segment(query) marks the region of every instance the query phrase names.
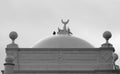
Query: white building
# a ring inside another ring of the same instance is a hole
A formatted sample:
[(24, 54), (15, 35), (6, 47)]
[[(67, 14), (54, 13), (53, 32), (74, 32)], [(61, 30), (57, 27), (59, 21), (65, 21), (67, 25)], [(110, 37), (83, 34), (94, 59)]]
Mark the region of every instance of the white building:
[(2, 70), (2, 73), (5, 74), (120, 74), (120, 70), (118, 65), (115, 64), (115, 62), (118, 58), (118, 54), (114, 53), (115, 50), (113, 46), (109, 43), (109, 39), (110, 39), (112, 35), (111, 34), (109, 31), (104, 32), (103, 37), (105, 38), (106, 42), (107, 43), (101, 44), (103, 45), (99, 48), (96, 48), (86, 41), (82, 39), (76, 37), (72, 35), (72, 33), (69, 28), (66, 27), (66, 25), (69, 21), (69, 20), (65, 22), (65, 21), (61, 20), (64, 25), (63, 29), (59, 29), (58, 27), (58, 32), (54, 32), (52, 37), (47, 38), (41, 41), (37, 44), (31, 48), (19, 48), (17, 44), (14, 42), (17, 37), (17, 33), (15, 32), (11, 32), (10, 35), (9, 35), (12, 41), (12, 43), (8, 45), (7, 44), (6, 53), (6, 63), (4, 64), (5, 68), (5, 70)]

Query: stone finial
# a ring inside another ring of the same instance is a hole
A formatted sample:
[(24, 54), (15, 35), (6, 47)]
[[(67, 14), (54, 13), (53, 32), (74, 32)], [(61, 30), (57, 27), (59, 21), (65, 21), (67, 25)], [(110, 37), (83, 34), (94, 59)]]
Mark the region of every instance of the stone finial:
[(108, 47), (106, 48), (111, 47), (112, 47), (112, 44), (109, 43), (109, 39), (113, 36), (112, 35), (110, 31), (105, 31), (103, 34), (104, 39), (105, 37), (106, 43), (102, 44), (102, 47)]
[(112, 35), (110, 31), (106, 31), (103, 33), (103, 37), (106, 39), (106, 43), (108, 43), (109, 39), (113, 36)]
[(15, 40), (18, 36), (17, 32), (13, 31), (11, 32), (10, 32), (9, 36), (12, 41), (13, 44)]
[(7, 48), (18, 48), (18, 46), (19, 45), (15, 44), (15, 40), (18, 36), (17, 32), (13, 31), (11, 32), (10, 32), (9, 36), (12, 41), (12, 43), (7, 45)]

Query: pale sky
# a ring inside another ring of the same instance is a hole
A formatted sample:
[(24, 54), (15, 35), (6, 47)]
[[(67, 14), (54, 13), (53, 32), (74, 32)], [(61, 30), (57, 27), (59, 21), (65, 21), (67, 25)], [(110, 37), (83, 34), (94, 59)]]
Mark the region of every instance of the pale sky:
[[(112, 38), (110, 39), (110, 43), (112, 43), (116, 51), (115, 51), (120, 57), (119, 53), (120, 55), (120, 0), (0, 0), (0, 46), (0, 70), (5, 68), (4, 67), (3, 64), (4, 64), (5, 54), (5, 49), (7, 44), (11, 43), (11, 41), (8, 36), (11, 31), (15, 31), (17, 32), (19, 36), (16, 42), (19, 46), (21, 48), (27, 48), (31, 47), (39, 40), (46, 37), (51, 36), (54, 30), (55, 30), (56, 32), (58, 27), (62, 28), (63, 24), (61, 24), (61, 19), (68, 20), (66, 19), (70, 19), (70, 21), (68, 25), (66, 26), (69, 26), (74, 36), (81, 38), (87, 41), (97, 48), (99, 48), (105, 41), (103, 37), (102, 36), (103, 32), (107, 30), (111, 31), (112, 35)], [(116, 63), (120, 65), (120, 58)]]

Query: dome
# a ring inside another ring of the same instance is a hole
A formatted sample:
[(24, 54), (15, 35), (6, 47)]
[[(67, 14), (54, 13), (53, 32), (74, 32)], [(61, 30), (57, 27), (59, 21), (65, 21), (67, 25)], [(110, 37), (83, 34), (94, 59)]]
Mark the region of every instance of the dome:
[(55, 36), (56, 32), (54, 30), (53, 34), (54, 36), (49, 37), (45, 39), (44, 39), (36, 44), (36, 45), (32, 47), (34, 48), (94, 48), (91, 44), (84, 40), (76, 37), (74, 36), (72, 36), (72, 31), (71, 33), (70, 28), (67, 28), (66, 25), (69, 21), (68, 19), (66, 22), (62, 20), (60, 21), (64, 24), (63, 29), (58, 28), (57, 36), (56, 34)]
[(52, 36), (42, 40), (39, 42), (34, 46), (32, 47), (35, 48), (94, 48), (91, 44), (84, 40), (76, 37), (75, 36), (67, 35), (55, 35), (53, 36)]

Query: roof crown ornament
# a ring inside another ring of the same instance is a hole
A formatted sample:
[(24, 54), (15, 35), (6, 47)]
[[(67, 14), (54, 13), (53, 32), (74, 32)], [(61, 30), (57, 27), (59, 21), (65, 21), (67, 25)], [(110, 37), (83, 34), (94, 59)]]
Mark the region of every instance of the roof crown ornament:
[(105, 31), (103, 34), (104, 39), (105, 37), (106, 43), (102, 44), (102, 47), (108, 48), (113, 47), (113, 45), (109, 43), (109, 39), (113, 36), (112, 35), (110, 31)]
[(68, 30), (66, 28), (66, 24), (70, 23), (69, 22), (69, 18), (67, 21), (63, 21), (63, 19), (61, 20), (62, 24), (64, 24), (63, 30)]
[(13, 31), (9, 34), (10, 39), (12, 40), (12, 44), (16, 43), (15, 42), (15, 38), (16, 40), (18, 36), (17, 32)]
[(57, 34), (62, 35), (71, 35), (72, 34), (69, 27), (68, 30), (66, 26), (69, 22), (69, 18), (67, 21), (63, 21), (63, 18), (61, 21), (63, 25), (64, 23), (63, 29), (58, 28), (58, 30)]
[(17, 32), (13, 31), (11, 32), (10, 32), (9, 36), (12, 41), (12, 43), (7, 45), (7, 48), (18, 48), (18, 46), (15, 42), (15, 38), (16, 40), (18, 36)]

